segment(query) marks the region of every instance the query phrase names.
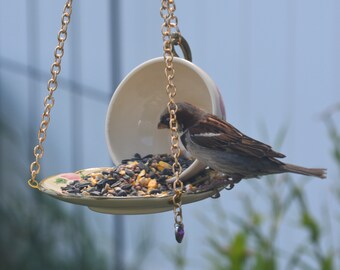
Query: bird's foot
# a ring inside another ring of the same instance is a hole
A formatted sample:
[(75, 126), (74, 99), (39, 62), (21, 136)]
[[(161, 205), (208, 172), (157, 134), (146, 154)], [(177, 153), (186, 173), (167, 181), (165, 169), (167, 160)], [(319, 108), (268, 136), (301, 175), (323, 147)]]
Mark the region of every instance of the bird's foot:
[(237, 175), (229, 176), (223, 173), (222, 173), (215, 171), (211, 178), (213, 180), (212, 183), (214, 183), (215, 189), (217, 185), (219, 187), (224, 187), (224, 189), (229, 190), (233, 189), (237, 183), (239, 183), (242, 179), (243, 178), (241, 175)]
[(220, 194), (219, 189), (223, 188), (227, 190), (230, 190), (234, 188), (236, 184), (240, 182), (242, 179), (243, 178), (238, 178), (234, 177), (234, 178), (226, 176), (226, 175), (216, 172), (216, 176), (215, 174), (213, 178), (212, 176), (212, 181), (210, 185), (205, 187), (208, 190), (215, 190), (216, 192), (210, 197), (214, 199), (221, 197), (220, 196)]

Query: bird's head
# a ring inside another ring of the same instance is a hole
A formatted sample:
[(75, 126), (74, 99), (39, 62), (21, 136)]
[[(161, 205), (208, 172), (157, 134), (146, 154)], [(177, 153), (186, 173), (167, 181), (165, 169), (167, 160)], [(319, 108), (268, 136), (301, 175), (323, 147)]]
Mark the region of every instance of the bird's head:
[[(185, 102), (178, 102), (177, 105), (178, 109), (176, 113), (176, 116), (179, 127), (179, 131), (184, 131), (197, 123), (202, 117), (205, 113), (204, 111), (193, 105), (189, 103)], [(158, 124), (158, 129), (170, 128), (169, 127), (169, 125), (170, 115), (167, 107), (163, 112), (160, 117), (160, 120)]]

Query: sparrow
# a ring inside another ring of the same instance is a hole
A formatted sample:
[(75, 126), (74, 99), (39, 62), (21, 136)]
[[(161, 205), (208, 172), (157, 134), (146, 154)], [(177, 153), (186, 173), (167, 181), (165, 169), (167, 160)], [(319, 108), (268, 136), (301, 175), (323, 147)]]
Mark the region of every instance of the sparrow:
[[(187, 102), (179, 102), (177, 106), (176, 118), (178, 123), (178, 130), (180, 134), (180, 139), (184, 147), (188, 153), (211, 169), (225, 174), (232, 179), (236, 183), (242, 179), (255, 178), (265, 175), (283, 173), (287, 172), (322, 178), (326, 178), (326, 169), (318, 168), (307, 168), (291, 164), (284, 163), (277, 158), (285, 158), (284, 154), (274, 151), (271, 146), (251, 138), (241, 132), (229, 123)], [(158, 129), (169, 128), (169, 123), (170, 117), (167, 107), (159, 118)]]

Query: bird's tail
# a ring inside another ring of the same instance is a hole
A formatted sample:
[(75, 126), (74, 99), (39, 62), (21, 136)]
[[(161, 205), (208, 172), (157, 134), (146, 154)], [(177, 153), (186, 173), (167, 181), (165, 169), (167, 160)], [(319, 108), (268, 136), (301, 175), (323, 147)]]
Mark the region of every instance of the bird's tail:
[(284, 167), (288, 172), (290, 172), (304, 175), (308, 176), (312, 176), (317, 177), (322, 179), (326, 178), (326, 174), (327, 170), (322, 168), (307, 168), (290, 164), (285, 164)]

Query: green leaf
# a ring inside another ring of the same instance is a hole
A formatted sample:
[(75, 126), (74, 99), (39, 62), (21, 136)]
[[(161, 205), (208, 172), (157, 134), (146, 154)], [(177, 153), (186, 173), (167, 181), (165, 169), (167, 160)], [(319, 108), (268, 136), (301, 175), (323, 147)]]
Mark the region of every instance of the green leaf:
[(247, 236), (244, 232), (240, 232), (235, 235), (235, 236), (231, 243), (229, 257), (230, 255), (231, 269), (234, 270), (238, 270), (245, 269), (246, 262), (247, 256)]
[(256, 261), (254, 267), (251, 269), (256, 270), (266, 270), (268, 269), (273, 270), (277, 269), (275, 259), (272, 257), (267, 258), (260, 253), (259, 252), (256, 256)]
[(330, 255), (326, 257), (321, 260), (321, 262), (320, 269), (325, 270), (331, 270), (335, 269), (334, 266), (333, 260), (334, 260), (332, 255)]
[(67, 180), (63, 178), (57, 178), (55, 181), (55, 183), (59, 184), (63, 184), (67, 183)]
[(318, 224), (315, 219), (311, 216), (309, 212), (305, 211), (304, 211), (302, 215), (302, 219), (301, 222), (302, 226), (308, 230), (310, 234), (310, 239), (313, 243), (317, 243), (319, 241), (320, 235), (320, 229)]
[(253, 213), (251, 216), (252, 223), (254, 226), (258, 226), (262, 225), (262, 223), (263, 219), (261, 214), (259, 213)]

